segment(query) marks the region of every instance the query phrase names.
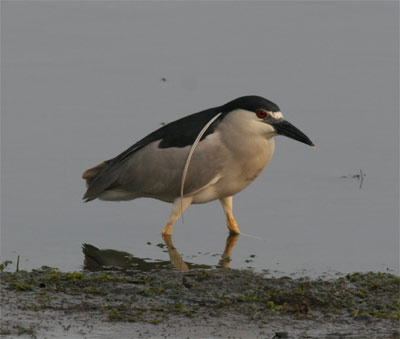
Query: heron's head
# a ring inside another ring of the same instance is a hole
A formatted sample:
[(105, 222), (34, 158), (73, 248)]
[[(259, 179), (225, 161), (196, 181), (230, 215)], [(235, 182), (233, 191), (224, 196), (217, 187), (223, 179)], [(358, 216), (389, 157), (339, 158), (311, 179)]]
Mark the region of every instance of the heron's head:
[(286, 120), (284, 118), (278, 106), (274, 103), (264, 98), (257, 96), (244, 96), (230, 102), (223, 106), (224, 112), (239, 114), (241, 123), (251, 125), (254, 129), (266, 135), (267, 138), (279, 135), (283, 135), (285, 136), (314, 147), (313, 142), (301, 131)]

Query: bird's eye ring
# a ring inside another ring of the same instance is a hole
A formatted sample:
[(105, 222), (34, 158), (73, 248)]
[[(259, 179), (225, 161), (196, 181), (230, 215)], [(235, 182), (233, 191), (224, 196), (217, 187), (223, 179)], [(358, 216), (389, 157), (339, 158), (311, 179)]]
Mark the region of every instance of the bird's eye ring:
[(267, 115), (267, 113), (263, 110), (257, 110), (256, 113), (257, 117), (261, 119), (264, 119)]

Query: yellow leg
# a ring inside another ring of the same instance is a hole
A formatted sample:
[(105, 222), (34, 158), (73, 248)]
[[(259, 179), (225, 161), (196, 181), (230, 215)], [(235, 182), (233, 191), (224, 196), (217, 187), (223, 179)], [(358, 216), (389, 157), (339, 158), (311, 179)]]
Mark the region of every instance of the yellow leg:
[(181, 198), (177, 198), (174, 202), (172, 210), (170, 216), (169, 220), (165, 227), (163, 228), (162, 233), (163, 237), (165, 235), (170, 236), (172, 233), (174, 223), (177, 221), (182, 214), (190, 205), (192, 201), (192, 197), (184, 197), (182, 201)]
[(224, 198), (221, 198), (220, 201), (224, 210), (226, 217), (227, 222), (227, 226), (230, 232), (230, 234), (240, 234), (240, 231), (237, 223), (235, 219), (234, 218), (232, 210), (232, 197), (228, 197)]

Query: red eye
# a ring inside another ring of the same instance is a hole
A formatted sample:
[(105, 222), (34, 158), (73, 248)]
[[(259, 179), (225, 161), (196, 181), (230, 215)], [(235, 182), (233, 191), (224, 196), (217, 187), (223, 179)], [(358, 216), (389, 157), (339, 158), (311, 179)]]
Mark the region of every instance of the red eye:
[(263, 110), (257, 110), (256, 113), (257, 117), (261, 119), (264, 119), (267, 115), (267, 113)]

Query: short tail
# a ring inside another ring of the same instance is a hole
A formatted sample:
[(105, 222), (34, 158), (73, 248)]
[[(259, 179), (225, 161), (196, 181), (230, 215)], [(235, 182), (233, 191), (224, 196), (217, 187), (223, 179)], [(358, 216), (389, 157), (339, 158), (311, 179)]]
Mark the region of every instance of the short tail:
[(108, 164), (105, 162), (103, 162), (92, 168), (87, 169), (82, 175), (82, 179), (86, 180), (86, 186), (88, 189), (83, 198), (86, 202), (96, 199), (98, 197), (91, 194), (92, 189), (91, 185), (92, 183)]
[(89, 187), (91, 183), (100, 171), (106, 166), (106, 162), (102, 162), (102, 163), (92, 168), (87, 169), (82, 175), (82, 177), (85, 181), (86, 179), (86, 187)]

